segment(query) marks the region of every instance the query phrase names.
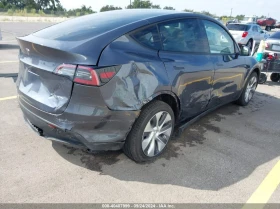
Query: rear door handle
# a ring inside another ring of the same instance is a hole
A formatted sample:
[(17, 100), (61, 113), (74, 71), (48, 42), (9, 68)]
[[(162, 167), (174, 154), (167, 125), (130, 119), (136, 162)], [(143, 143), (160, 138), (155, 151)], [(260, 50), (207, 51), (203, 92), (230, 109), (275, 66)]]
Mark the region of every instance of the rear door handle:
[(216, 63), (217, 66), (225, 66), (221, 63)]

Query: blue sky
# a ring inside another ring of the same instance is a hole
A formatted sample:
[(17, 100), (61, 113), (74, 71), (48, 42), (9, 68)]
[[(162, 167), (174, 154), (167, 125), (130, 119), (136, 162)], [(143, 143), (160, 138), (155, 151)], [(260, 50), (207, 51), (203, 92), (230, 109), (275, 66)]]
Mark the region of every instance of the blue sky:
[[(167, 6), (173, 6), (175, 9), (180, 11), (186, 8), (188, 9), (192, 9), (196, 11), (200, 11), (204, 10), (215, 14), (219, 16), (224, 15), (230, 15), (231, 8), (233, 9), (232, 12), (234, 17), (238, 14), (253, 15), (261, 16), (260, 15), (270, 16), (280, 21), (280, 0), (226, 0), (165, 0), (150, 0), (154, 4), (158, 4), (162, 7)], [(101, 7), (108, 4), (109, 5), (119, 6), (123, 8), (129, 4), (130, 0), (102, 0), (98, 1), (94, 0), (80, 0), (76, 1), (64, 0), (60, 0), (63, 6), (68, 9), (80, 7), (82, 5), (91, 6), (95, 11), (99, 11)]]

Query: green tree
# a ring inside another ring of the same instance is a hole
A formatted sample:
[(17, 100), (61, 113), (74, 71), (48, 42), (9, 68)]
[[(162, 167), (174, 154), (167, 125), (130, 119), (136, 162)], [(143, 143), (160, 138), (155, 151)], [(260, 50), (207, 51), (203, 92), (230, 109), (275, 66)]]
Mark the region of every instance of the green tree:
[(188, 12), (194, 12), (194, 10), (186, 9), (183, 11)]
[(82, 5), (81, 8), (72, 9), (67, 11), (67, 16), (79, 16), (93, 13), (97, 13), (96, 12), (92, 10), (91, 6), (87, 7), (84, 5)]
[(203, 12), (198, 12), (200, 13), (211, 17), (215, 17), (216, 15), (209, 13), (211, 12), (205, 11), (201, 11)]
[(242, 21), (245, 16), (246, 15), (236, 15), (236, 17), (234, 17), (240, 21), (241, 19)]
[(115, 7), (112, 5), (105, 5), (107, 6), (103, 6), (100, 10), (100, 12), (108, 11), (113, 10), (120, 10), (123, 8), (119, 7)]
[(25, 6), (25, 0), (0, 0), (0, 4), (1, 2), (3, 6), (3, 8), (7, 9), (11, 9), (12, 7), (18, 9), (23, 9)]
[(176, 9), (170, 6), (166, 6), (162, 9), (169, 10), (174, 10)]
[(152, 5), (151, 8), (156, 9), (161, 9), (160, 5)]
[(9, 9), (14, 7), (21, 10), (25, 8), (29, 10), (31, 9), (42, 10), (52, 10), (56, 11), (56, 10), (58, 6), (62, 7), (61, 6), (60, 0), (0, 0), (0, 2), (4, 7), (5, 8)]
[(131, 6), (129, 5), (125, 8), (129, 9), (134, 8), (152, 8), (152, 4), (153, 5), (150, 1), (151, 0), (143, 0), (145, 1), (141, 0), (134, 0), (131, 5)]

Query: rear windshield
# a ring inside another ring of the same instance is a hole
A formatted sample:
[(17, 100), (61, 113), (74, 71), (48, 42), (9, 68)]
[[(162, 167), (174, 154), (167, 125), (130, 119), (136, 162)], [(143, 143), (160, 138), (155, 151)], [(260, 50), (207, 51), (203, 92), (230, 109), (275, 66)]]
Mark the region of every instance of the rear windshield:
[(248, 31), (250, 29), (250, 25), (235, 24), (230, 24), (228, 26), (227, 24), (227, 28), (230, 30), (239, 31)]
[(280, 32), (276, 32), (269, 37), (270, 38), (280, 39)]
[(93, 14), (84, 16), (66, 21), (44, 29), (32, 34), (38, 37), (52, 40), (69, 41), (76, 41), (85, 40), (99, 35), (106, 32), (139, 20), (139, 17), (136, 15), (132, 16), (127, 15), (123, 15), (119, 12), (115, 12), (114, 15), (110, 14), (109, 16), (105, 11), (101, 13)]

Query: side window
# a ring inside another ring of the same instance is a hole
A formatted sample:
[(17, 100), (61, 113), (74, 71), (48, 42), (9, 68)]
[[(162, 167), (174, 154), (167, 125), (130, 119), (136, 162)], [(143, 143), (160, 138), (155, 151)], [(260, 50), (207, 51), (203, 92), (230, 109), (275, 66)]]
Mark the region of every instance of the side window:
[(258, 25), (257, 30), (258, 28), (258, 32), (261, 32), (262, 30)]
[(205, 33), (200, 26), (198, 19), (186, 19), (176, 20), (165, 22), (158, 25), (162, 42), (163, 50), (167, 51), (180, 52), (184, 52), (205, 53), (209, 53), (209, 47), (206, 34)]
[(161, 48), (161, 44), (160, 39), (156, 25), (154, 25), (152, 26), (147, 27), (131, 32), (130, 35), (131, 37), (141, 44), (149, 48), (156, 50), (160, 50)]
[(257, 27), (258, 26), (253, 26), (253, 29), (252, 29), (254, 32), (258, 32)]
[(205, 28), (209, 44), (210, 48), (210, 52), (214, 54), (233, 54), (235, 53), (235, 49), (234, 42), (231, 37), (226, 30), (217, 24), (213, 22), (206, 20), (202, 20), (203, 23)]

